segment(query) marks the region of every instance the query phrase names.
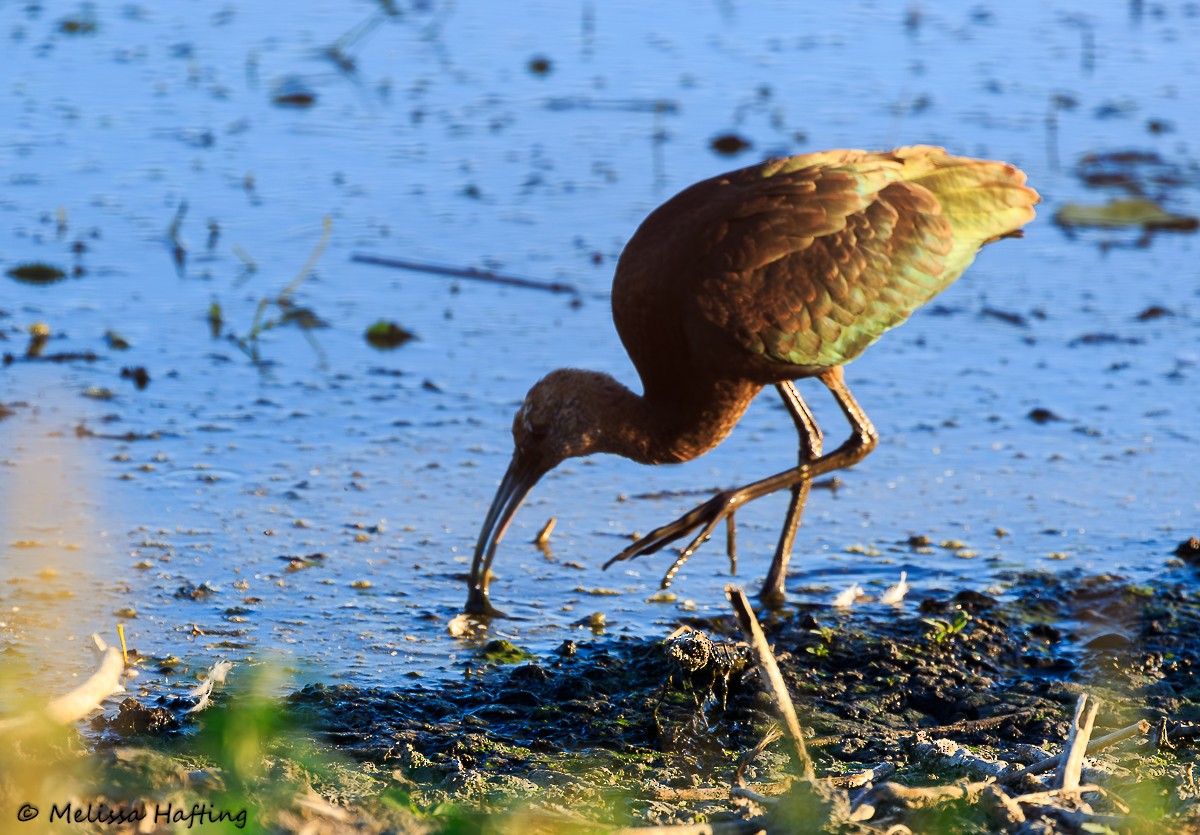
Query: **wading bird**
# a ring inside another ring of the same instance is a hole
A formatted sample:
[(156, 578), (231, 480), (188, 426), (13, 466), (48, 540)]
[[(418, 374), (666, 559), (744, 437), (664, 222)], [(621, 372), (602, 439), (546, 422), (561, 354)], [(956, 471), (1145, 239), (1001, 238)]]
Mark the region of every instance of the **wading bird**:
[[(619, 258), (612, 287), (613, 316), (619, 335), (642, 380), (640, 397), (607, 374), (575, 369), (556, 369), (532, 387), (513, 421), (514, 455), (483, 524), (469, 576), (468, 614), (498, 615), (487, 594), (495, 550), (524, 497), (543, 475), (567, 458), (611, 452), (647, 465), (690, 461), (721, 443), (762, 387), (773, 384), (786, 404), (799, 434), (799, 465), (765, 479), (719, 493), (680, 518), (641, 537), (605, 565), (653, 552), (695, 533), (662, 580), (664, 589), (694, 550), (743, 504), (781, 489), (792, 491), (785, 522), (761, 595), (768, 604), (780, 602), (794, 537), (813, 477), (860, 462), (877, 443), (877, 432), (844, 383), (842, 367), (957, 279), (987, 242), (1019, 235), (1039, 199), (1020, 170), (1000, 162), (952, 156), (939, 147), (914, 146), (883, 153), (835, 150), (772, 160), (694, 184), (655, 210), (640, 226)], [(822, 434), (792, 381), (816, 376), (830, 391), (852, 427), (850, 438), (832, 452), (822, 455)]]

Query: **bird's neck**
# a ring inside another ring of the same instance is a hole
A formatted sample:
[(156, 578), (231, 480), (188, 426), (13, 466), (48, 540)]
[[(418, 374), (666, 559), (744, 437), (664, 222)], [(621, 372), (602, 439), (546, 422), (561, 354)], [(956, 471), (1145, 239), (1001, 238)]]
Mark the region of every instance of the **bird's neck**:
[(641, 463), (651, 464), (680, 463), (691, 460), (714, 448), (729, 434), (761, 387), (745, 381), (709, 381), (705, 382), (686, 382), (669, 390), (648, 390), (645, 395), (638, 395), (622, 385), (603, 400), (604, 412), (597, 422), (601, 435), (595, 451), (615, 453)]

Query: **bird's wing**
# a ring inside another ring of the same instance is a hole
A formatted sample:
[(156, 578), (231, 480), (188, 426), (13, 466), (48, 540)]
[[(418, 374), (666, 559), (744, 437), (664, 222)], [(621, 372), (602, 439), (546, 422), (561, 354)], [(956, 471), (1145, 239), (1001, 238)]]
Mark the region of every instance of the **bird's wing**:
[(843, 151), (783, 159), (734, 174), (730, 184), (746, 193), (709, 241), (704, 261), (707, 266), (694, 302), (703, 318), (758, 355), (789, 365), (827, 367), (846, 363), (958, 278), (984, 243), (1012, 234), (1032, 217), (1037, 194), (1024, 186), (1024, 174), (1004, 164), (948, 156), (942, 149), (917, 146), (885, 154)]

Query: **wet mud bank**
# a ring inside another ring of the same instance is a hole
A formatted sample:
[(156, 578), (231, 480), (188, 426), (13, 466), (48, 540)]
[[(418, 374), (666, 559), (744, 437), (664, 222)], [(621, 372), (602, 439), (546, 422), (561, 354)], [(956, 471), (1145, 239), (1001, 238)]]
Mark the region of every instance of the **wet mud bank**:
[[(624, 826), (699, 826), (689, 832), (820, 831), (871, 832), (978, 832), (1200, 832), (1194, 775), (1200, 724), (1200, 600), (1179, 585), (1137, 586), (1115, 576), (1024, 574), (1009, 576), (1003, 596), (948, 591), (920, 601), (917, 611), (883, 615), (802, 605), (763, 617), (763, 625), (799, 716), (820, 785), (836, 789), (837, 799), (813, 799), (790, 782), (801, 770), (785, 736), (753, 751), (778, 721), (777, 706), (755, 673), (755, 663), (714, 665), (655, 639), (598, 638), (565, 642), (555, 654), (532, 658), (500, 639), (478, 641), (477, 664), (463, 680), (397, 689), (310, 685), (271, 704), (272, 723), (293, 729), (288, 745), (263, 753), (273, 769), (348, 813), (360, 831), (605, 831)], [(1062, 751), (1081, 694), (1099, 701), (1090, 753), (1082, 763), (1082, 789), (1067, 799), (1054, 789), (1055, 769), (1037, 775), (1037, 765)], [(735, 648), (739, 630), (733, 617), (692, 621), (719, 648)], [(240, 709), (232, 691), (198, 719), (202, 740)], [(154, 737), (126, 738), (110, 723), (100, 747), (103, 757)], [(337, 765), (311, 766), (335, 750)], [(297, 737), (307, 739), (308, 755), (294, 753)]]

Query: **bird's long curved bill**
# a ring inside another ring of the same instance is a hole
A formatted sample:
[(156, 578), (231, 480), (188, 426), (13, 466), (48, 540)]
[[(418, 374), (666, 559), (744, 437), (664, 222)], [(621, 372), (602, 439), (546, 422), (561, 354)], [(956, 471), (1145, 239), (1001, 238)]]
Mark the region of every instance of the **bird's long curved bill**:
[(525, 497), (543, 474), (541, 469), (514, 455), (498, 489), (484, 522), (477, 542), (469, 578), (469, 594), (466, 609), (469, 614), (499, 614), (491, 605), (487, 595), (491, 566), (497, 547)]

